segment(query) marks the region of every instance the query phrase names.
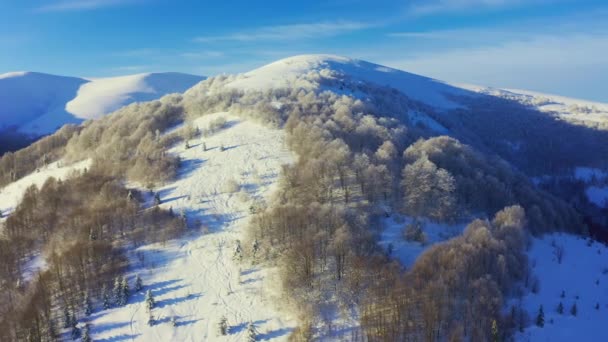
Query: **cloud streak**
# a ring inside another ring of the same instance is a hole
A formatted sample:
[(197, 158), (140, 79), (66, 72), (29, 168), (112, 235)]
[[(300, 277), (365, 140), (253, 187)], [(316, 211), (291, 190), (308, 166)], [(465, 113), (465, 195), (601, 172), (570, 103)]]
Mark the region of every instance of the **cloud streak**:
[(478, 10), (499, 9), (525, 5), (534, 5), (561, 1), (559, 0), (427, 0), (414, 3), (408, 9), (409, 14), (422, 16), (449, 12), (457, 12), (471, 10), (477, 11)]
[(41, 12), (55, 12), (78, 11), (94, 10), (102, 8), (131, 4), (137, 2), (133, 0), (64, 0), (60, 1), (57, 1), (50, 4), (46, 5), (36, 8), (36, 11)]
[(372, 25), (367, 23), (347, 21), (340, 21), (336, 22), (326, 22), (269, 26), (251, 30), (233, 33), (225, 35), (209, 36), (203, 36), (195, 38), (195, 41), (204, 43), (225, 41), (230, 42), (246, 42), (269, 41), (281, 41), (309, 39), (335, 36), (372, 27)]

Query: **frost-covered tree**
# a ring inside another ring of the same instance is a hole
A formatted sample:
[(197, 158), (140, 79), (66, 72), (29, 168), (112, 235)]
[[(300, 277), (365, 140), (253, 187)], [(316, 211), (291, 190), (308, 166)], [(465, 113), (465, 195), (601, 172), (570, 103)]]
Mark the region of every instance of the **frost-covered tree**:
[(118, 275), (115, 279), (114, 283), (113, 292), (114, 302), (117, 306), (121, 306), (123, 301), (122, 298), (122, 294), (123, 294), (121, 285), (122, 283), (122, 277)]
[(103, 308), (107, 310), (108, 309), (110, 308), (112, 303), (110, 294), (106, 284), (105, 283), (102, 287), (102, 304)]
[(71, 314), (70, 310), (66, 305), (63, 310), (64, 316), (64, 323), (63, 327), (65, 328), (69, 328), (71, 325), (72, 320), (71, 319)]
[(83, 310), (86, 316), (90, 316), (93, 310), (91, 300), (90, 300), (88, 291), (85, 291), (83, 301)]
[(121, 282), (121, 305), (126, 305), (128, 301), (130, 295), (130, 291), (127, 279), (125, 278), (123, 278)]
[(89, 324), (85, 324), (82, 331), (82, 336), (81, 341), (84, 342), (92, 342), (92, 340), (90, 334), (90, 328)]
[(153, 326), (155, 323), (155, 319), (152, 313), (153, 312), (149, 312), (148, 322), (146, 323), (150, 326)]
[(416, 218), (425, 216), (433, 219), (442, 221), (450, 218), (454, 215), (456, 202), (454, 195), (455, 185), (455, 181), (448, 171), (439, 168), (424, 155), (412, 164), (407, 164), (403, 170), (403, 177), (402, 184), (404, 196), (404, 212)]
[(249, 322), (247, 328), (247, 342), (253, 342), (257, 341), (257, 334), (255, 324), (254, 326), (253, 322)]
[(135, 282), (135, 291), (138, 292), (142, 290), (143, 286), (143, 282), (139, 274), (137, 274)]
[(223, 336), (228, 334), (228, 327), (227, 318), (224, 316), (222, 316), (218, 324), (218, 330), (219, 334)]
[(147, 311), (151, 312), (155, 305), (155, 301), (152, 293), (150, 289), (146, 293), (145, 302)]
[(536, 319), (536, 325), (540, 327), (543, 327), (545, 323), (544, 313), (543, 306), (541, 305), (538, 312)]

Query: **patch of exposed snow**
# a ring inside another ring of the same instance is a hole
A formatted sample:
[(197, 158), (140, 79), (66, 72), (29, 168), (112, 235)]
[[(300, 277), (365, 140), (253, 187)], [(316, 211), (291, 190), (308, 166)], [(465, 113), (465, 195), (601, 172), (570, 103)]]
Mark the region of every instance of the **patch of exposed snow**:
[(596, 205), (601, 208), (608, 207), (608, 186), (600, 187), (592, 186), (587, 188), (585, 192), (590, 202), (594, 203)]
[[(529, 254), (533, 274), (540, 280), (538, 293), (529, 293), (522, 299), (522, 307), (528, 312), (532, 322), (530, 326), (521, 333), (516, 333), (516, 341), (580, 341), (599, 342), (608, 340), (608, 330), (602, 328), (607, 316), (608, 308), (608, 249), (605, 245), (596, 242), (590, 243), (583, 238), (567, 234), (557, 233), (534, 239)], [(545, 315), (545, 327), (537, 327), (534, 321), (542, 304)], [(557, 260), (554, 246), (564, 246), (564, 255), (560, 265)], [(577, 304), (578, 313), (574, 317), (570, 312), (573, 303)], [(557, 307), (561, 301), (565, 310), (563, 314), (557, 313)], [(512, 304), (517, 305), (518, 300), (514, 299)], [(566, 296), (561, 298), (562, 290)], [(594, 308), (599, 303), (599, 309)]]
[(395, 214), (389, 218), (385, 219), (383, 223), (384, 229), (381, 234), (379, 244), (387, 251), (392, 248), (391, 256), (399, 261), (406, 267), (412, 266), (420, 255), (433, 244), (445, 241), (461, 234), (465, 228), (464, 224), (451, 225), (435, 223), (424, 219), (420, 221), (422, 224), (422, 229), (427, 240), (423, 243), (412, 241), (406, 241), (403, 236), (403, 230), (405, 226), (413, 222), (413, 218)]

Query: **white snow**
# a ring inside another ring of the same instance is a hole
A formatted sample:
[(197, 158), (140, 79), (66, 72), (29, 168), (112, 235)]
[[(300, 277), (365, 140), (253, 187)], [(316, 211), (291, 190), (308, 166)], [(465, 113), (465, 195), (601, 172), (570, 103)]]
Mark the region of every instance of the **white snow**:
[(453, 84), (456, 86), (469, 90), (480, 93), (518, 101), (526, 105), (530, 105), (543, 112), (554, 113), (564, 120), (573, 121), (579, 121), (591, 123), (604, 123), (608, 122), (608, 103), (604, 103), (572, 98), (556, 95), (518, 89), (502, 89), (466, 84)]
[(419, 111), (410, 111), (408, 114), (411, 121), (414, 125), (421, 124), (431, 130), (437, 133), (441, 134), (445, 134), (449, 133), (449, 130), (427, 114)]
[[(136, 294), (127, 306), (97, 313), (92, 317), (92, 337), (97, 340), (180, 341), (245, 341), (247, 323), (252, 322), (257, 326), (259, 340), (286, 340), (295, 323), (292, 317), (277, 304), (285, 301), (277, 298), (279, 278), (273, 268), (232, 260), (237, 240), (243, 241), (252, 201), (247, 198), (268, 199), (275, 188), (281, 165), (292, 162), (292, 156), (284, 146), (284, 131), (267, 128), (226, 113), (218, 113), (197, 119), (195, 124), (202, 129), (215, 117), (222, 116), (228, 120), (228, 127), (210, 137), (202, 137), (188, 141), (191, 147), (185, 150), (185, 144), (180, 144), (171, 150), (182, 158), (183, 166), (178, 180), (159, 189), (164, 208), (172, 208), (175, 213), (185, 212), (191, 226), (199, 219), (209, 233), (191, 232), (189, 237), (170, 242), (165, 246), (158, 244), (141, 247), (135, 253), (142, 252), (148, 269), (134, 269), (132, 273), (141, 273), (146, 289), (151, 289), (159, 306), (152, 311), (159, 324), (149, 327), (143, 294)], [(225, 337), (217, 336), (218, 324), (224, 314), (232, 331)], [(237, 193), (225, 193), (225, 184), (232, 180), (238, 182), (243, 190)], [(169, 323), (172, 316), (178, 317), (178, 326), (174, 327)], [(202, 142), (209, 150), (203, 151)], [(251, 246), (243, 245), (243, 249), (248, 250)], [(219, 151), (223, 144), (225, 151)]]
[(65, 179), (69, 177), (70, 173), (76, 170), (82, 170), (90, 166), (91, 160), (87, 159), (67, 166), (63, 166), (61, 161), (54, 162), (45, 167), (39, 169), (39, 171), (34, 172), (0, 189), (0, 210), (5, 217), (7, 213), (11, 213), (21, 200), (27, 188), (35, 184), (39, 188), (44, 184), (46, 180), (52, 177), (59, 179)]
[(585, 192), (589, 200), (596, 205), (601, 208), (606, 207), (608, 208), (608, 186), (600, 187), (592, 186), (587, 188)]
[(117, 77), (93, 79), (88, 83), (81, 86), (76, 97), (65, 105), (66, 111), (81, 119), (97, 119), (122, 107), (129, 103), (153, 100), (169, 93), (181, 93), (202, 80), (202, 77), (185, 74), (175, 73), (152, 74), (148, 73)]
[[(532, 321), (531, 326), (515, 336), (517, 341), (549, 341), (553, 342), (568, 341), (582, 341), (591, 342), (608, 341), (608, 329), (604, 329), (608, 310), (608, 249), (605, 245), (598, 243), (589, 243), (585, 239), (572, 235), (556, 233), (534, 239), (529, 255), (530, 261), (534, 275), (540, 279), (540, 285), (538, 294), (530, 293), (523, 298), (523, 306), (528, 312)], [(539, 327), (533, 324), (541, 304), (545, 314), (545, 327)], [(555, 249), (552, 245), (564, 247), (564, 255), (561, 265), (557, 260), (554, 254)], [(578, 313), (575, 317), (569, 313), (573, 303), (577, 304)], [(560, 302), (564, 303), (564, 313), (560, 314), (555, 310)], [(565, 298), (561, 298), (561, 291), (565, 291)], [(597, 302), (600, 306), (599, 310), (594, 309)], [(517, 299), (512, 303), (517, 305)]]
[(422, 243), (414, 241), (406, 241), (403, 236), (403, 230), (405, 226), (413, 222), (413, 218), (397, 214), (393, 214), (390, 218), (385, 219), (383, 223), (384, 229), (381, 234), (379, 243), (386, 251), (392, 244), (392, 251), (391, 256), (401, 262), (403, 266), (408, 267), (412, 266), (420, 255), (433, 244), (448, 240), (461, 234), (465, 228), (465, 224), (459, 224), (451, 225), (435, 223), (425, 219), (421, 219), (422, 229), (426, 237), (426, 242)]
[(440, 109), (448, 109), (460, 107), (454, 102), (449, 100), (446, 95), (463, 95), (470, 92), (452, 86), (437, 80), (359, 60), (339, 56), (318, 54), (320, 55), (300, 55), (280, 60), (246, 73), (226, 86), (242, 89), (262, 89), (289, 87), (296, 88), (317, 89), (317, 85), (302, 77), (312, 71), (320, 71), (324, 74), (323, 69), (335, 71), (348, 77), (352, 82), (367, 82), (382, 86), (389, 86), (399, 90), (411, 98)]
[(585, 182), (590, 182), (594, 179), (598, 181), (605, 180), (603, 179), (608, 179), (608, 172), (596, 168), (582, 167), (576, 167), (574, 173), (575, 178), (581, 180)]
[(0, 131), (7, 129), (15, 129), (21, 132), (37, 136), (52, 133), (64, 124), (81, 122), (86, 119), (98, 118), (132, 102), (153, 100), (169, 93), (182, 92), (204, 79), (203, 77), (176, 73), (153, 73), (109, 78), (89, 79), (59, 76), (32, 72), (13, 72), (0, 75)]

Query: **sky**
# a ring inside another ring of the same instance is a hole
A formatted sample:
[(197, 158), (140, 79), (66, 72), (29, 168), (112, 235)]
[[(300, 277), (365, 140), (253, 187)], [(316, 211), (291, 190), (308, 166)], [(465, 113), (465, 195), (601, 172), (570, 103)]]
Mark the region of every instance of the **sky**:
[(244, 72), (282, 58), (300, 54), (321, 53), (335, 54), (364, 60), (451, 82), (506, 88), (518, 88), (604, 102), (608, 101), (608, 0), (372, 0), (277, 1), (225, 0), (221, 1), (173, 0), (0, 0), (0, 73), (15, 71), (33, 71), (81, 77), (100, 77), (149, 72), (175, 71), (208, 76)]

